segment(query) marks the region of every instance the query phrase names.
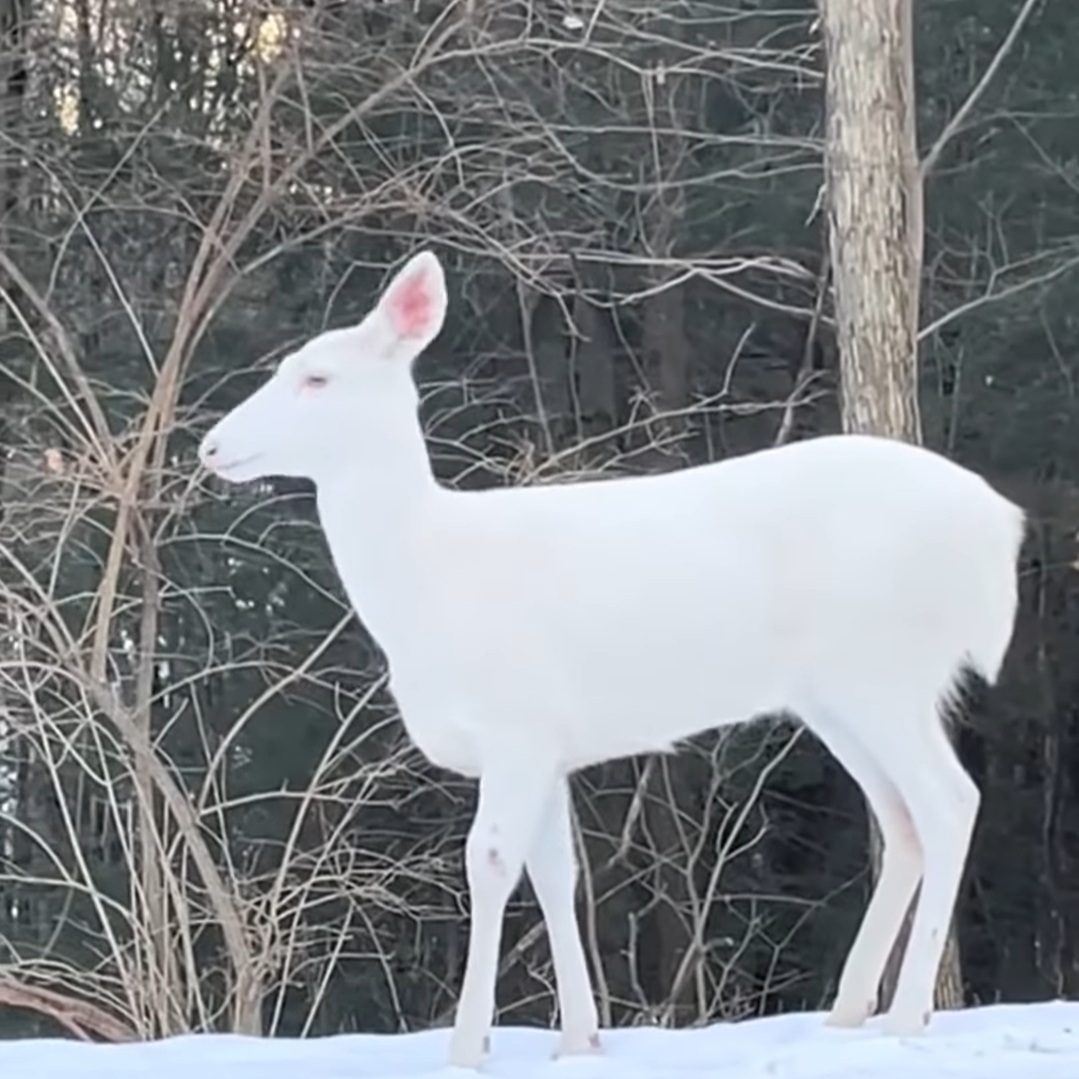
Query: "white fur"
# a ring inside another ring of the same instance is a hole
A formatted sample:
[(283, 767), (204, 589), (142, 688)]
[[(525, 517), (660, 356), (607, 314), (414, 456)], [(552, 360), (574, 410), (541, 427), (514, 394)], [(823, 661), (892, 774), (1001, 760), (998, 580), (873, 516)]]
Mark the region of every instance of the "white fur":
[[(858, 1026), (872, 1013), (884, 964), (919, 881), (922, 890), (885, 1032), (913, 1035), (928, 1022), (937, 970), (980, 799), (949, 744), (939, 710), (965, 664), (994, 681), (1012, 634), (1024, 514), (973, 473), (921, 448), (865, 436), (823, 437), (661, 476), (546, 487), (454, 492), (435, 483), (420, 427), (411, 362), (442, 328), (446, 302), (442, 269), (431, 253), (410, 261), (361, 325), (320, 335), (283, 361), (273, 378), (214, 426), (202, 445), (203, 461), (237, 483), (277, 473), (313, 479), (321, 520), (348, 597), (388, 659), (392, 689), (411, 737), (433, 762), (480, 779), (479, 805), (465, 851), (472, 906), (469, 955), (451, 1046), (452, 1063), (474, 1067), (482, 1059), (491, 1022), (504, 907), (524, 868), (532, 880), (548, 928), (556, 972), (565, 1054), (597, 1048), (597, 1015), (574, 909), (575, 874), (567, 776), (577, 768), (625, 755), (664, 750), (700, 731), (782, 710), (794, 712), (822, 739), (861, 787), (883, 830), (884, 856), (880, 880), (846, 962), (830, 1022)], [(416, 317), (403, 301), (406, 293), (431, 303)], [(303, 387), (310, 373), (329, 378), (327, 385)]]

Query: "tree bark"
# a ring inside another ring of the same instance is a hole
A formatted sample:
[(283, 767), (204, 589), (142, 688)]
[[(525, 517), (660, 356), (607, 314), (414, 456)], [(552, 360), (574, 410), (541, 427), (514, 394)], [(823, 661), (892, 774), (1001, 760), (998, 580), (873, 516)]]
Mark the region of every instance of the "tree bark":
[(917, 331), (922, 242), (921, 193), (914, 122), (910, 0), (821, 0), (827, 57), (825, 166), (837, 333), (840, 356), (844, 429), (921, 442), (921, 427), (917, 398)]
[[(917, 390), (918, 378), (917, 336), (923, 239), (922, 197), (915, 124), (911, 0), (819, 0), (827, 58), (825, 173), (844, 431), (868, 433), (920, 443), (922, 436)], [(936, 1006), (946, 1008), (962, 1006), (962, 974), (953, 920), (937, 982)], [(909, 917), (885, 972), (881, 1004), (890, 999), (909, 928)], [(880, 869), (880, 835), (870, 812), (870, 849), (875, 878)]]

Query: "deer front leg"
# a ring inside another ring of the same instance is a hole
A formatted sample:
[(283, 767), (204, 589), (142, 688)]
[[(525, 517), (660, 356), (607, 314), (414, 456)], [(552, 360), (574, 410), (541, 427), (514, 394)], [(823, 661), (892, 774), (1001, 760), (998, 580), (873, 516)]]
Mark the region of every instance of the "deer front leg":
[(471, 903), (469, 944), (465, 972), (450, 1048), (450, 1064), (475, 1069), (483, 1059), (494, 1012), (497, 972), (505, 906), (521, 875), (524, 863), (554, 789), (560, 778), (553, 763), (546, 762), (543, 753), (529, 750), (519, 742), (489, 755), (480, 779), (478, 808), (466, 844), (466, 873)]
[(577, 865), (574, 851), (568, 778), (562, 777), (550, 795), (525, 863), (547, 929), (555, 972), (562, 1032), (558, 1055), (576, 1055), (594, 1052), (600, 1048), (597, 1013), (575, 910), (575, 891), (577, 876)]

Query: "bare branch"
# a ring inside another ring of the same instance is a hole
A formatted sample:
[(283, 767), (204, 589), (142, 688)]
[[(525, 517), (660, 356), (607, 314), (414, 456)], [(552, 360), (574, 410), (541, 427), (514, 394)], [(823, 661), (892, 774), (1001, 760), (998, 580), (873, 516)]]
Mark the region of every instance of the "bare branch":
[(982, 76), (961, 105), (945, 126), (921, 161), (920, 172), (923, 182), (934, 168), (948, 143), (953, 138), (986, 90), (999, 69), (1011, 51), (1029, 17), (1040, 0), (1025, 0), (1016, 16), (1008, 33), (1004, 38)]

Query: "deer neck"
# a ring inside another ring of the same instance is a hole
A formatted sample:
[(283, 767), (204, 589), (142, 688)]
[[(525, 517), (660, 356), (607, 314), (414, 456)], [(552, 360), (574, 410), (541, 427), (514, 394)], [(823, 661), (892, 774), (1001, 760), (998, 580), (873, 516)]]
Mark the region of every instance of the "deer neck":
[(337, 572), (357, 614), (385, 650), (406, 628), (402, 620), (420, 601), (425, 570), (422, 538), (437, 530), (435, 520), (452, 492), (440, 486), (435, 477), (418, 423), (414, 435), (385, 448), (385, 453), (370, 463), (353, 463), (316, 481), (318, 512)]

